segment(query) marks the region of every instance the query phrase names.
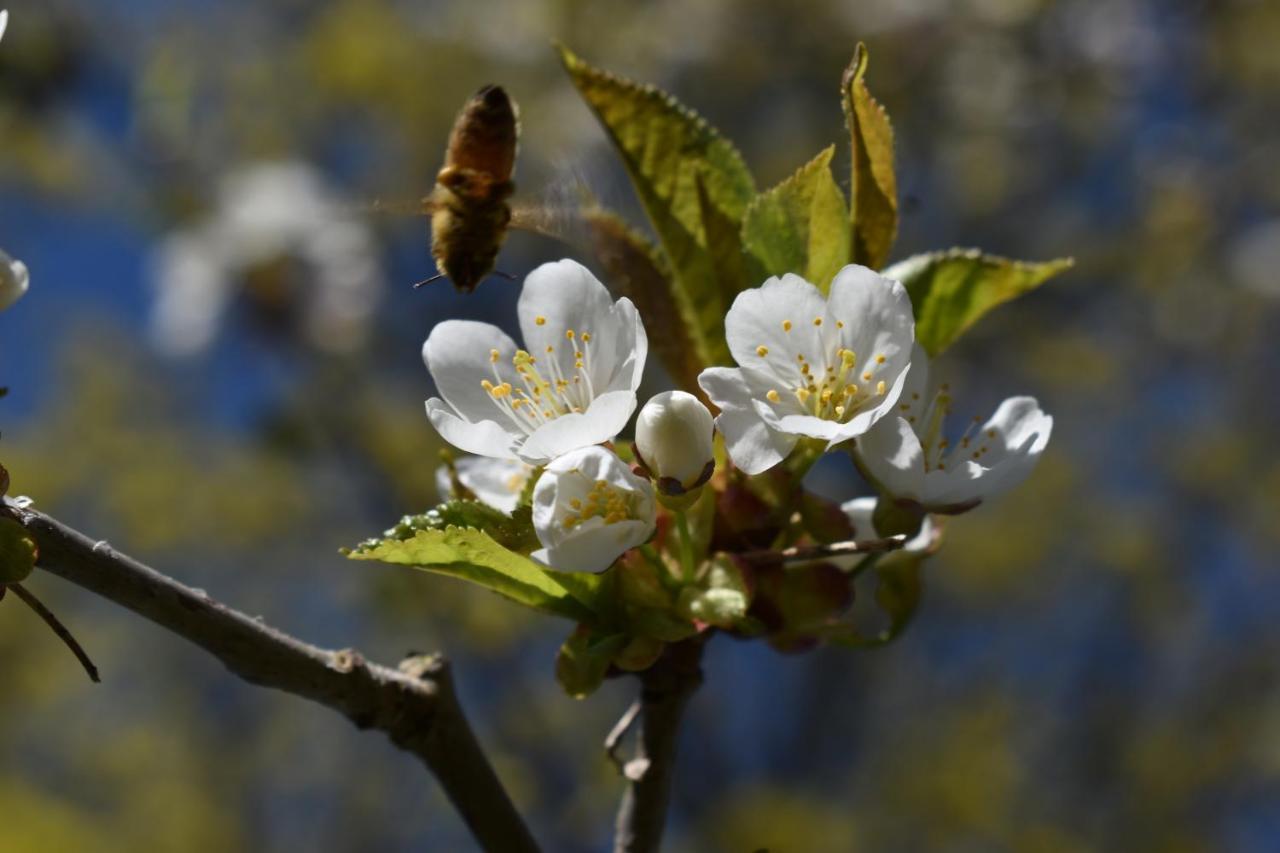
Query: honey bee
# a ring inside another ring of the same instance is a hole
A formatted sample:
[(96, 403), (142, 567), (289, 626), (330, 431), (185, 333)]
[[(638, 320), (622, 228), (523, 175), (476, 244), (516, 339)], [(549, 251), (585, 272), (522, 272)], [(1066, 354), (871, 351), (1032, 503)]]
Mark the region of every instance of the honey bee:
[[(574, 245), (581, 245), (578, 211), (589, 192), (578, 181), (567, 181), (556, 189), (578, 196), (576, 201), (514, 203), (510, 200), (516, 186), (512, 180), (517, 152), (519, 126), (517, 106), (500, 86), (490, 85), (481, 88), (461, 109), (452, 128), (444, 161), (431, 194), (409, 203), (378, 200), (365, 208), (374, 212), (429, 217), (431, 221), (431, 252), (439, 273), (414, 284), (416, 288), (447, 277), (459, 292), (470, 293), (489, 275), (495, 273), (495, 261), (509, 229), (521, 229)], [(510, 275), (497, 270), (496, 274), (511, 279)]]
[(444, 161), (431, 194), (422, 203), (431, 218), (431, 252), (440, 273), (414, 285), (418, 287), (442, 277), (448, 277), (459, 292), (472, 292), (494, 269), (496, 259), (513, 216), (509, 200), (515, 189), (513, 179), (519, 129), (517, 108), (501, 86), (489, 85), (480, 89), (464, 106), (453, 124)]

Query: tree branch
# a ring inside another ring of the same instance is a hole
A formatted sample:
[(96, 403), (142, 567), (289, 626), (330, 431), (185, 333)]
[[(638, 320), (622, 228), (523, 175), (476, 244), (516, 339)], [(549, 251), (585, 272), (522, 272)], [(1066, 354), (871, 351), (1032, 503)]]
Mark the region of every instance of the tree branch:
[(700, 663), (704, 639), (695, 638), (671, 646), (665, 656), (651, 668), (640, 674), (641, 683), (640, 714), (641, 727), (633, 758), (625, 764), (623, 772), (628, 782), (616, 819), (614, 853), (655, 853), (659, 850), (667, 814), (680, 725), (687, 702), (702, 682)]
[(907, 539), (906, 535), (896, 535), (891, 537), (856, 541), (846, 541), (808, 546), (796, 546), (780, 550), (760, 550), (744, 552), (735, 555), (737, 559), (749, 563), (807, 562), (833, 557), (860, 554), (882, 553), (899, 549), (903, 547)]
[(96, 542), (45, 514), (24, 508), (5, 498), (3, 510), (24, 525), (39, 547), (37, 566), (116, 603), (190, 641), (219, 659), (230, 671), (251, 684), (282, 690), (327, 706), (349, 718), (360, 729), (379, 729), (401, 748), (419, 757), (436, 777), (479, 844), (488, 851), (538, 851), (538, 847), (477, 742), (458, 701), (447, 662), (439, 656), (410, 658), (394, 669), (368, 662), (355, 650), (330, 651), (307, 644), (157, 572), (101, 542)]

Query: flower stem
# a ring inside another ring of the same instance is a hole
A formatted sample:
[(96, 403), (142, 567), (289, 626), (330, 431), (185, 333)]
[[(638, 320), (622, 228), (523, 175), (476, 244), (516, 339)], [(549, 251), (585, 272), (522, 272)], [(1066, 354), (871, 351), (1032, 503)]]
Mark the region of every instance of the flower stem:
[(692, 538), (689, 527), (687, 517), (683, 510), (675, 513), (676, 524), (679, 540), (679, 553), (683, 574), (683, 580), (687, 583), (693, 582), (696, 569)]

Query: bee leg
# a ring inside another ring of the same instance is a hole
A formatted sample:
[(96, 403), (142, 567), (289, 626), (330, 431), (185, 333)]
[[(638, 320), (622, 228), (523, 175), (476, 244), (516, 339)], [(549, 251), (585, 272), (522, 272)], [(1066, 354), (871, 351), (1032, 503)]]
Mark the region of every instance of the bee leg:
[(438, 274), (418, 282), (413, 285), (413, 289), (417, 289), (425, 285), (446, 277), (444, 273), (438, 273)]

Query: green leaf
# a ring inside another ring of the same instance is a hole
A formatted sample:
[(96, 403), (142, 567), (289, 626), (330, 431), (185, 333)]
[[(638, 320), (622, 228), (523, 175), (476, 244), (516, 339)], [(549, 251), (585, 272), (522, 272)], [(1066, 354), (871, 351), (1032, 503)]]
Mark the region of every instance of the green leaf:
[(903, 282), (910, 294), (915, 315), (916, 338), (932, 358), (940, 354), (991, 309), (1038, 286), (1050, 278), (1072, 267), (1075, 261), (1065, 258), (1036, 263), (1016, 261), (983, 253), (974, 249), (953, 249), (948, 251), (917, 255), (896, 264), (884, 272), (886, 276)]
[(7, 517), (0, 517), (0, 585), (18, 583), (26, 579), (34, 568), (38, 552), (37, 545), (24, 526), (15, 520)]
[(629, 639), (625, 634), (613, 634), (598, 638), (590, 630), (580, 627), (562, 645), (556, 660), (556, 678), (568, 695), (578, 699), (584, 698), (592, 693), (600, 686), (614, 657), (628, 647)]
[(742, 230), (743, 243), (747, 251), (761, 266), (767, 275), (781, 275), (788, 272), (800, 275), (826, 293), (836, 272), (850, 261), (850, 233), (846, 223), (849, 214), (845, 199), (832, 174), (830, 164), (835, 151), (832, 145), (780, 184), (756, 197), (746, 212)]
[(852, 235), (852, 261), (878, 270), (887, 262), (898, 228), (898, 207), (893, 145), (893, 132), (887, 113), (871, 95), (865, 83), (868, 55), (865, 46), (860, 43), (842, 79), (842, 101), (852, 149), (851, 227)]
[(923, 594), (921, 568), (928, 554), (896, 552), (882, 556), (874, 565), (877, 581), (875, 599), (880, 609), (888, 618), (888, 625), (876, 634), (866, 635), (848, 623), (832, 626), (821, 633), (821, 639), (842, 645), (857, 647), (874, 647), (886, 645), (896, 639), (909, 624), (917, 610)]
[(486, 588), (520, 604), (545, 612), (582, 622), (598, 621), (596, 595), (602, 583), (601, 576), (587, 573), (558, 572), (544, 567), (525, 556), (505, 548), (481, 529), (448, 527), (444, 529), (417, 529), (407, 536), (395, 536), (363, 543), (347, 555), (352, 559), (380, 561), (459, 578)]
[(723, 318), (736, 291), (727, 292), (721, 278), (723, 261), (733, 253), (720, 239), (713, 245), (711, 236), (723, 237), (723, 219), (737, 226), (755, 192), (754, 180), (737, 150), (702, 118), (656, 87), (638, 84), (594, 68), (562, 46), (561, 59), (576, 88), (597, 117), (619, 153), (662, 247), (673, 278), (669, 292), (701, 366), (731, 363), (723, 331)]

